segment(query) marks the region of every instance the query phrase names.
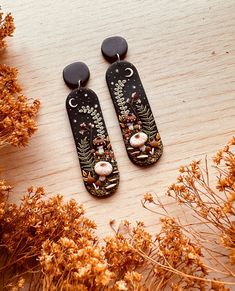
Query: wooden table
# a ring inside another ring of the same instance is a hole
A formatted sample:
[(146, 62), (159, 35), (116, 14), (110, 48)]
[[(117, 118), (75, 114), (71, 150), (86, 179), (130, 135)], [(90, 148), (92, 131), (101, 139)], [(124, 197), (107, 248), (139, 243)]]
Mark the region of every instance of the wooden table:
[[(193, 1), (149, 0), (115, 1), (111, 0), (91, 1), (66, 0), (54, 1), (16, 0), (12, 1), (2, 0), (1, 5), (3, 10), (12, 12), (15, 18), (16, 28), (14, 37), (8, 40), (8, 50), (0, 57), (2, 62), (18, 67), (20, 72), (19, 78), (27, 96), (40, 98), (42, 105), (38, 121), (39, 129), (32, 139), (29, 146), (23, 149), (8, 147), (1, 151), (1, 165), (4, 175), (15, 188), (10, 200), (18, 202), (24, 190), (30, 185), (44, 186), (49, 194), (60, 193), (67, 199), (73, 198), (84, 204), (89, 217), (97, 222), (99, 234), (104, 235), (110, 232), (109, 219), (116, 219), (119, 223), (122, 219), (143, 220), (149, 228), (158, 222), (155, 216), (142, 208), (140, 201), (145, 192), (152, 191), (164, 196), (167, 186), (175, 181), (178, 167), (194, 159), (201, 159), (206, 155), (210, 156), (228, 140), (235, 132), (235, 4), (234, 0)], [(90, 68), (91, 76), (88, 86), (98, 94), (111, 139), (117, 158), (121, 175), (121, 184), (115, 195), (107, 199), (99, 200), (93, 198), (86, 191), (83, 185), (79, 164), (65, 108), (65, 99), (69, 92), (62, 79), (62, 70), (67, 64), (79, 60), (84, 61)], [(141, 169), (131, 164), (127, 156), (114, 110), (104, 77), (109, 64), (103, 58), (100, 52), (101, 40), (112, 35), (121, 35), (127, 39), (129, 45), (128, 60), (137, 66), (151, 104), (164, 145), (164, 154), (156, 166), (146, 169)], [(180, 214), (180, 210), (176, 205), (172, 214)]]

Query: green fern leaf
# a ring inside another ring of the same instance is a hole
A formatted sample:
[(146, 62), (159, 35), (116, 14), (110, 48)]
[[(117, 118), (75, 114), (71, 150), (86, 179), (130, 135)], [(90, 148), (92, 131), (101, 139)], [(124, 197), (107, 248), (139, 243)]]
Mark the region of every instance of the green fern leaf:
[(78, 142), (78, 145), (77, 150), (80, 162), (83, 169), (89, 171), (93, 171), (94, 163), (95, 163), (94, 158), (94, 157), (90, 151), (90, 147), (86, 136), (84, 139), (83, 138), (79, 144)]
[(145, 104), (145, 107), (142, 103), (141, 105), (137, 104), (136, 105), (139, 117), (142, 123), (142, 130), (148, 135), (150, 140), (154, 138), (158, 131), (157, 130), (156, 124), (152, 113), (150, 109)]

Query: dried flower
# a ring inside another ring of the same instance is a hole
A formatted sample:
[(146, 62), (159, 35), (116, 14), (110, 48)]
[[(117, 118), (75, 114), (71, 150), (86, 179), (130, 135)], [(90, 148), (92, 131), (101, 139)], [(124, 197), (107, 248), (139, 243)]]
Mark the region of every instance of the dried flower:
[(153, 196), (151, 193), (146, 193), (144, 196), (144, 200), (145, 202), (149, 202), (150, 203), (154, 201)]
[(37, 128), (35, 120), (40, 104), (39, 100), (35, 100), (32, 105), (28, 105), (28, 99), (20, 92), (22, 91), (17, 81), (17, 68), (12, 68), (6, 65), (0, 65), (0, 147), (9, 144), (16, 146), (23, 146), (27, 145), (30, 137), (35, 132)]
[(66, 237), (61, 237), (56, 243), (49, 240), (45, 241), (42, 246), (42, 251), (39, 258), (41, 267), (44, 274), (43, 281), (44, 290), (62, 290), (68, 284), (74, 287), (73, 289), (81, 290), (81, 286), (86, 290), (90, 290), (93, 288), (97, 290), (109, 284), (113, 275), (108, 269), (108, 265), (105, 261), (103, 253), (99, 247), (95, 245), (93, 241), (84, 239), (75, 241)]
[(2, 180), (0, 180), (0, 222), (1, 224), (1, 220), (3, 217), (5, 212), (6, 204), (9, 192), (11, 190), (11, 186), (6, 184), (6, 181)]
[[(179, 170), (180, 174), (176, 183), (172, 184), (169, 188), (167, 195), (175, 199), (180, 205), (189, 207), (193, 211), (194, 215), (198, 220), (200, 224), (204, 224), (204, 230), (200, 231), (197, 226), (192, 223), (186, 226), (179, 224), (180, 229), (189, 233), (195, 244), (203, 250), (209, 255), (211, 264), (207, 266), (207, 270), (215, 272), (214, 265), (219, 265), (221, 272), (225, 273), (229, 276), (234, 277), (234, 273), (230, 270), (229, 265), (224, 266), (224, 258), (227, 253), (231, 264), (235, 264), (235, 229), (234, 220), (235, 210), (234, 206), (235, 198), (235, 159), (234, 148), (235, 140), (233, 137), (225, 147), (217, 152), (213, 160), (218, 173), (216, 185), (213, 187), (210, 181), (207, 159), (205, 169), (202, 168), (200, 161), (194, 161), (187, 166), (181, 166)], [(216, 282), (211, 282), (213, 286), (214, 290), (226, 290), (224, 283), (217, 280)], [(188, 259), (195, 261), (199, 254), (189, 250), (188, 255)], [(163, 210), (164, 205), (151, 199), (152, 204), (160, 206)], [(143, 205), (147, 208), (145, 204), (148, 200), (147, 193)], [(214, 250), (215, 245), (217, 249), (216, 254)], [(221, 247), (222, 245), (225, 249), (225, 252)], [(206, 247), (205, 242), (209, 242)], [(221, 254), (219, 251), (221, 248)]]
[(0, 49), (5, 47), (6, 45), (4, 39), (9, 36), (12, 36), (13, 33), (15, 28), (13, 18), (11, 14), (12, 13), (8, 13), (4, 18), (4, 14), (0, 9)]
[(1, 270), (16, 268), (20, 268), (30, 274), (31, 268), (35, 269), (39, 269), (39, 258), (41, 263), (43, 262), (43, 268), (46, 268), (46, 263), (50, 262), (50, 254), (45, 247), (61, 247), (62, 243), (64, 248), (72, 249), (74, 243), (80, 251), (85, 248), (91, 248), (97, 254), (99, 250), (95, 249), (97, 239), (93, 232), (95, 226), (94, 222), (84, 217), (84, 211), (82, 205), (78, 205), (73, 199), (64, 204), (61, 194), (48, 199), (42, 199), (45, 195), (43, 188), (34, 189), (30, 187), (24, 196), (20, 205), (8, 204), (1, 222), (0, 243), (2, 249), (1, 253), (7, 255), (5, 268), (0, 269)]
[(142, 255), (139, 254), (139, 252), (147, 253), (150, 249), (152, 242), (152, 238), (150, 234), (144, 229), (144, 226), (140, 221), (135, 228), (131, 228), (129, 224), (125, 224), (123, 227), (125, 230), (126, 235), (120, 231), (117, 231), (114, 237), (106, 237), (105, 240), (106, 244), (105, 251), (105, 256), (112, 272), (114, 272), (117, 278), (122, 274), (130, 270), (134, 270), (138, 267), (143, 266), (145, 262)]
[(218, 172), (217, 185), (213, 188), (209, 182), (209, 175), (207, 161), (206, 162), (206, 171), (200, 167), (200, 162), (192, 162), (189, 166), (181, 167), (180, 170), (181, 175), (178, 178), (178, 182), (169, 188), (168, 195), (176, 199), (178, 203), (186, 205), (192, 209), (196, 215), (205, 221), (206, 225), (210, 224), (218, 230), (217, 235), (222, 239), (218, 239), (218, 241), (222, 242), (224, 246), (228, 248), (230, 252), (231, 262), (235, 254), (235, 228), (233, 223), (235, 212), (234, 204), (235, 200), (235, 156), (232, 147), (234, 144), (234, 137), (225, 147), (217, 152), (213, 160), (216, 166)]

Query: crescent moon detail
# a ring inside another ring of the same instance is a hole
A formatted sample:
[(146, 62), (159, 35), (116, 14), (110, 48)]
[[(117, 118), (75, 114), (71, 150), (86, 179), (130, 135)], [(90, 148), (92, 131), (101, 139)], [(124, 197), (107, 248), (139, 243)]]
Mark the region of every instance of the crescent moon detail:
[(130, 77), (134, 74), (133, 69), (129, 68), (126, 68), (125, 71), (129, 71), (130, 73), (124, 76), (126, 77)]
[(74, 105), (73, 103), (72, 105), (72, 101), (76, 99), (72, 98), (71, 98), (68, 103), (69, 103), (70, 107), (74, 108), (77, 107), (78, 104)]

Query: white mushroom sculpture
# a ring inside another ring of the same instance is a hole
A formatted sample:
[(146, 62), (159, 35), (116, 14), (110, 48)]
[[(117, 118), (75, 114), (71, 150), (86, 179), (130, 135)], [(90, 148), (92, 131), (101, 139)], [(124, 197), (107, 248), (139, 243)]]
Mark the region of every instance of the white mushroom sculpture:
[(110, 175), (112, 173), (113, 169), (112, 165), (108, 162), (104, 161), (100, 161), (95, 165), (94, 169), (97, 175), (99, 175), (99, 179), (100, 181), (104, 181), (106, 178), (106, 176)]
[(134, 148), (138, 148), (142, 151), (145, 151), (146, 146), (145, 145), (145, 144), (148, 139), (148, 135), (143, 132), (139, 132), (135, 134), (130, 138), (130, 145)]

